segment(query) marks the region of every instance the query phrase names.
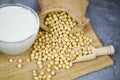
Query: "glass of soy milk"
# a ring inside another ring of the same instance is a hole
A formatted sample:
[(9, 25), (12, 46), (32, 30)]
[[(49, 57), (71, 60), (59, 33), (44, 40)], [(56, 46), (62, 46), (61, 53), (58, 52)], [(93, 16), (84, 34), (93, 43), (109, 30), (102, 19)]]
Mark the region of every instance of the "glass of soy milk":
[(33, 43), (39, 30), (39, 18), (37, 14), (36, 14), (34, 10), (27, 6), (20, 4), (14, 3), (16, 4), (6, 4), (0, 5), (0, 51), (9, 55), (17, 55), (26, 51)]

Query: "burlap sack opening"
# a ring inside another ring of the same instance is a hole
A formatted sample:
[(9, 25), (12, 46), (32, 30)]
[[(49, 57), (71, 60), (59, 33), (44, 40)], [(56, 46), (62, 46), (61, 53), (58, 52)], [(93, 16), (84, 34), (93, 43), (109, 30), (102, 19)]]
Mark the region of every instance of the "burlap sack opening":
[[(88, 22), (89, 24), (89, 18), (88, 20), (85, 16), (86, 9), (88, 5), (88, 1), (84, 0), (73, 0), (75, 1), (71, 0), (67, 1), (69, 0), (55, 0), (57, 1), (52, 4), (48, 5), (48, 6), (43, 8), (40, 14), (39, 14), (41, 22), (41, 28), (42, 28), (47, 31), (49, 32), (49, 28), (48, 27), (44, 25), (44, 20), (48, 13), (56, 11), (64, 11), (68, 13), (73, 19), (77, 21), (77, 26), (75, 26), (71, 32), (75, 32), (79, 31), (83, 29)], [(81, 5), (81, 7), (78, 6)]]

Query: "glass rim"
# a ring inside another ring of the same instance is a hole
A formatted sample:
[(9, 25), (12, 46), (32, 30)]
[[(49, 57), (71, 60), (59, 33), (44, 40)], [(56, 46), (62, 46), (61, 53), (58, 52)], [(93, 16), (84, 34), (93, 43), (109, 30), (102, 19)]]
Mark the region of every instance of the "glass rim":
[[(20, 43), (25, 41), (31, 38), (39, 31), (39, 27), (40, 23), (39, 18), (36, 12), (31, 8), (25, 5), (17, 3), (9, 4), (11, 3), (8, 3), (0, 5), (0, 9), (6, 7), (13, 6), (22, 7), (26, 9), (31, 11), (35, 17), (37, 22), (37, 26), (35, 26), (33, 34), (28, 36), (28, 37), (22, 40), (13, 42), (11, 41), (12, 42), (0, 40), (0, 43), (10, 43), (11, 44), (16, 43)], [(37, 28), (36, 29), (36, 27), (37, 27)]]

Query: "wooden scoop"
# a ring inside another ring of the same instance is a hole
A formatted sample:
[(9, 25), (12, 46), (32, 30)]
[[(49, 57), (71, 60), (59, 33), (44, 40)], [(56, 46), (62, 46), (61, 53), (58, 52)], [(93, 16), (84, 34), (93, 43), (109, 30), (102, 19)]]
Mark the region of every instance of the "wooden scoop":
[[(74, 62), (86, 61), (94, 59), (98, 56), (107, 55), (114, 54), (115, 50), (113, 45), (108, 46), (99, 48), (97, 48), (91, 47), (92, 53), (92, 54), (84, 56), (78, 57)], [(79, 49), (80, 51), (80, 48), (77, 48), (77, 51)]]

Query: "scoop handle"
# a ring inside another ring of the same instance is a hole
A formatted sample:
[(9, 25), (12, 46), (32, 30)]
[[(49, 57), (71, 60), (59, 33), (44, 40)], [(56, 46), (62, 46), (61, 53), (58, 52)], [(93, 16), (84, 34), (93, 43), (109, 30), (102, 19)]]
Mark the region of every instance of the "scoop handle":
[(108, 46), (100, 48), (96, 48), (95, 52), (93, 53), (96, 53), (96, 56), (107, 55), (114, 54), (115, 50), (113, 45), (109, 45), (111, 46)]

